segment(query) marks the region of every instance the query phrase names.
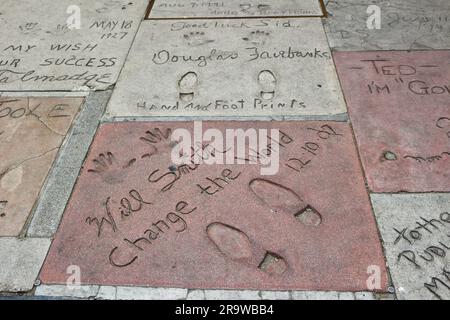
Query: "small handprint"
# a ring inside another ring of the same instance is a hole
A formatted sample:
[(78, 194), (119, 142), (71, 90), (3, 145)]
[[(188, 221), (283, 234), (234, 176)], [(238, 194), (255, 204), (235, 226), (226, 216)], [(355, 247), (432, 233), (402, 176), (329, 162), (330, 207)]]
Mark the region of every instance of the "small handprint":
[(199, 46), (204, 45), (209, 43), (214, 42), (214, 40), (208, 39), (205, 34), (204, 32), (189, 32), (191, 33), (184, 34), (183, 38), (188, 41), (188, 45), (191, 46)]
[(269, 38), (270, 37), (270, 33), (265, 31), (255, 30), (257, 31), (252, 31), (248, 36), (243, 38), (244, 41), (247, 41), (255, 45), (264, 45)]
[(24, 34), (35, 34), (40, 31), (41, 31), (41, 28), (39, 28), (39, 23), (35, 22), (30, 22), (19, 26), (20, 31)]
[(54, 36), (60, 36), (64, 35), (70, 31), (69, 26), (66, 24), (58, 24), (54, 29), (46, 31), (46, 33), (50, 34)]
[(127, 161), (121, 165), (112, 152), (105, 152), (107, 153), (102, 153), (96, 158), (92, 161), (94, 165), (94, 169), (88, 169), (88, 172), (92, 173), (97, 174), (103, 179), (103, 181), (109, 184), (118, 184), (124, 181), (124, 180), (128, 174), (130, 168), (135, 164), (136, 160), (135, 158)]
[(140, 141), (144, 142), (150, 146), (150, 150), (143, 155), (142, 158), (149, 158), (157, 154), (164, 154), (171, 153), (171, 151), (178, 143), (171, 140), (172, 129), (168, 128), (169, 129), (161, 130), (160, 128), (151, 129), (146, 131), (144, 136), (140, 137)]

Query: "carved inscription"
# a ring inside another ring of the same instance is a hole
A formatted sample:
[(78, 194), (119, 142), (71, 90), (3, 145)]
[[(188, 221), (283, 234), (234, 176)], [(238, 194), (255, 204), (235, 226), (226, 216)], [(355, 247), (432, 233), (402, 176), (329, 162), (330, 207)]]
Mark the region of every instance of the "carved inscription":
[[(4, 31), (0, 37), (0, 90), (39, 90), (43, 89), (54, 90), (84, 90), (105, 88), (114, 83), (138, 26), (137, 22), (143, 14), (141, 10), (145, 10), (146, 0), (137, 0), (124, 7), (117, 1), (100, 1), (94, 5), (85, 0), (80, 3), (83, 9), (80, 28), (69, 28), (66, 22), (68, 18), (64, 9), (73, 3), (65, 0), (58, 3), (60, 10), (53, 10), (54, 3), (48, 0), (40, 1), (39, 5), (21, 0), (7, 1), (2, 7), (2, 27)], [(39, 21), (22, 21), (18, 26), (15, 18), (23, 15), (23, 11), (31, 12), (40, 17)], [(103, 5), (109, 9), (104, 11), (98, 7)]]

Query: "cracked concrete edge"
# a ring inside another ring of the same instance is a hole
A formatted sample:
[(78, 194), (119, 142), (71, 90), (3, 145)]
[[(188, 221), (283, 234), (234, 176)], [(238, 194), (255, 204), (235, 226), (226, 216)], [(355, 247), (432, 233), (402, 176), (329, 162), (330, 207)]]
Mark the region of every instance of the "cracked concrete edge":
[(55, 297), (71, 299), (121, 300), (377, 300), (382, 299), (372, 292), (345, 292), (291, 291), (264, 291), (242, 290), (213, 290), (170, 288), (135, 287), (129, 286), (109, 286), (87, 285), (72, 287), (64, 285), (41, 285), (36, 288), (35, 295), (37, 297), (50, 299)]
[(109, 122), (131, 122), (146, 121), (150, 122), (169, 121), (182, 121), (186, 122), (191, 121), (325, 121), (348, 122), (348, 113), (341, 113), (343, 114), (329, 115), (284, 116), (248, 116), (244, 117), (230, 116), (219, 117), (219, 116), (214, 117), (214, 116), (209, 117), (201, 116), (162, 116), (122, 117), (114, 117), (104, 116), (101, 121), (104, 123)]
[(26, 234), (29, 237), (52, 238), (56, 232), (86, 156), (98, 127), (101, 118), (111, 95), (111, 91), (99, 91), (92, 92), (87, 96), (81, 109), (62, 145), (56, 159), (44, 185), (41, 191), (41, 195), (38, 200), (28, 226)]

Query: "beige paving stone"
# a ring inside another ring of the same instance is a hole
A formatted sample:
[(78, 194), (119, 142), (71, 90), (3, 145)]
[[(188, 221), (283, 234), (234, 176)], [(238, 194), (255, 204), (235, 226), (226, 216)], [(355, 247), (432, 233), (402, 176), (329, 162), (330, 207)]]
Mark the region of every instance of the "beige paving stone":
[(68, 130), (82, 103), (83, 98), (0, 98), (0, 236), (17, 236), (21, 231), (34, 205), (61, 144)]
[(274, 1), (252, 0), (248, 0), (244, 2), (240, 0), (226, 0), (222, 1), (210, 0), (155, 0), (151, 11), (149, 15), (149, 19), (172, 18), (205, 18), (260, 17), (273, 17), (312, 16), (322, 16), (323, 14), (319, 0), (280, 0)]
[(141, 26), (108, 107), (108, 117), (149, 116), (237, 117), (272, 116), (333, 115), (345, 113), (346, 108), (322, 24), (319, 18), (299, 19), (245, 19), (219, 20), (145, 21)]
[(0, 74), (0, 91), (31, 91), (35, 90), (46, 91), (56, 90), (77, 91), (102, 90), (115, 83), (140, 22), (145, 15), (148, 0), (60, 0), (56, 1), (50, 0), (31, 1), (27, 0), (1, 0), (0, 5)]

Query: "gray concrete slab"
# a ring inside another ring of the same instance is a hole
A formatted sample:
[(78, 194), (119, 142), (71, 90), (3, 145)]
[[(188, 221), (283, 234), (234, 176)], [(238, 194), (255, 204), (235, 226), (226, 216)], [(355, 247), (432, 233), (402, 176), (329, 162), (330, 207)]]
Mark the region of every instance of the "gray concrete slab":
[(77, 286), (55, 285), (41, 285), (36, 288), (35, 292), (35, 296), (52, 297), (77, 298), (82, 299), (95, 298), (100, 291), (100, 286), (93, 285), (89, 286)]
[(311, 16), (322, 16), (323, 14), (319, 0), (279, 0), (275, 1), (253, 0), (248, 0), (244, 2), (240, 0), (212, 1), (212, 0), (155, 0), (149, 15), (149, 19), (200, 18), (224, 18), (247, 17), (288, 17)]
[(204, 300), (206, 299), (205, 295), (204, 290), (189, 290), (187, 296), (187, 300)]
[(170, 288), (155, 288), (133, 287), (117, 287), (117, 299), (120, 300), (182, 300), (186, 299), (187, 295), (187, 289)]
[(111, 286), (101, 286), (95, 298), (97, 300), (115, 300), (117, 297), (117, 287)]
[(204, 290), (205, 294), (206, 300), (261, 300), (261, 297), (259, 291), (241, 290)]
[(145, 116), (232, 117), (326, 115), (345, 114), (346, 107), (321, 22), (318, 18), (300, 19), (254, 19), (163, 21), (146, 21), (142, 23), (107, 110), (110, 117)]
[[(285, 116), (281, 115), (253, 116), (231, 117), (233, 121), (304, 121), (325, 121), (348, 122), (348, 113), (341, 113), (343, 114), (327, 115), (299, 115)], [(208, 117), (197, 115), (199, 116), (176, 116), (172, 117), (158, 116), (136, 116), (114, 117), (106, 113), (102, 119), (103, 122), (113, 122), (136, 121), (146, 121), (150, 122), (167, 121), (194, 121), (199, 120), (220, 121), (230, 119), (226, 116), (214, 116)]]
[(376, 298), (374, 294), (370, 292), (359, 292), (355, 293), (355, 299), (358, 300), (376, 300)]
[(105, 89), (115, 83), (140, 22), (145, 16), (148, 0), (100, 0), (96, 1), (86, 0), (42, 0), (38, 1), (20, 0), (2, 0), (0, 4), (0, 30), (0, 91), (52, 91), (56, 90), (77, 91), (84, 91)]
[(84, 285), (78, 286), (56, 285), (41, 285), (36, 288), (35, 295), (42, 297), (59, 297), (83, 299), (110, 300), (184, 300), (187, 296), (187, 289), (169, 288), (132, 287), (120, 286), (119, 287), (113, 286)]
[(60, 152), (60, 157), (56, 160), (41, 194), (41, 198), (39, 199), (27, 232), (28, 236), (33, 237), (46, 237), (51, 238), (55, 234), (76, 180), (85, 157), (96, 131), (101, 118), (111, 94), (109, 91), (91, 93), (86, 99), (85, 104), (82, 109), (71, 130), (68, 134)]
[(194, 289), (190, 290), (177, 288), (160, 288), (121, 286), (98, 286), (86, 285), (75, 287), (71, 287), (64, 285), (39, 285), (35, 292), (35, 298), (43, 299), (68, 298), (80, 299), (113, 300), (117, 299), (124, 300), (262, 300), (357, 300), (377, 300), (378, 298), (371, 292), (331, 292), (309, 291), (265, 291), (243, 290), (200, 290)]
[(383, 240), (387, 259), (394, 285), (399, 299), (450, 299), (450, 194), (430, 193), (426, 194), (375, 194), (371, 196), (375, 213)]
[(291, 293), (288, 291), (261, 291), (261, 299), (264, 300), (290, 300), (291, 298)]
[[(450, 2), (446, 0), (393, 0), (389, 1), (379, 0), (329, 0), (325, 2), (329, 18), (323, 20), (330, 45), (333, 50), (344, 51), (389, 50), (435, 49), (450, 49), (450, 43)], [(374, 12), (371, 5), (377, 5), (380, 10), (380, 29), (375, 28), (369, 29), (368, 25), (377, 27), (373, 22)]]
[(30, 238), (26, 239), (8, 238), (0, 238), (0, 292), (22, 292), (31, 291), (38, 276), (39, 271), (47, 253), (51, 242), (49, 239), (44, 239)]
[(339, 298), (339, 293), (334, 291), (326, 292), (322, 292), (314, 291), (316, 292), (306, 291), (295, 291), (293, 292), (292, 293), (292, 299), (295, 300), (338, 300)]

